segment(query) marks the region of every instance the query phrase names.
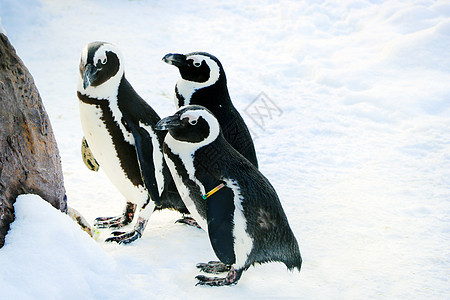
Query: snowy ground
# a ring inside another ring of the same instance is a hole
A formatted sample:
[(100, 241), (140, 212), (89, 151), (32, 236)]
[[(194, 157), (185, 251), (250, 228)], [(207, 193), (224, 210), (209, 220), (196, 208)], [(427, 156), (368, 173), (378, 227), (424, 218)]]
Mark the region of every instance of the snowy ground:
[[(207, 51), (217, 56), (225, 66), (232, 98), (253, 132), (261, 169), (276, 188), (301, 249), (304, 262), (301, 273), (288, 273), (282, 264), (269, 264), (252, 268), (244, 274), (238, 285), (230, 288), (195, 288), (196, 264), (215, 258), (205, 234), (201, 231), (174, 223), (179, 214), (169, 211), (154, 213), (142, 239), (129, 246), (121, 246), (92, 240), (66, 216), (57, 212), (44, 202), (31, 196), (19, 198), (16, 204), (16, 219), (0, 252), (0, 294), (7, 299), (117, 299), (127, 297), (136, 299), (167, 298), (248, 298), (297, 297), (303, 299), (449, 299), (450, 292), (450, 3), (446, 1), (369, 1), (359, 0), (325, 1), (166, 1), (74, 0), (70, 1), (0, 0), (0, 18), (9, 39), (33, 75), (51, 120), (61, 154), (69, 205), (77, 209), (90, 221), (99, 216), (116, 215), (122, 211), (123, 200), (103, 174), (90, 172), (83, 166), (80, 153), (81, 131), (76, 94), (77, 73), (81, 49), (88, 42), (102, 40), (114, 43), (122, 49), (126, 62), (126, 75), (135, 88), (162, 117), (173, 113), (173, 88), (179, 74), (176, 69), (163, 63), (160, 59), (168, 52)], [(260, 101), (252, 102), (262, 91), (281, 109), (263, 121), (249, 114)]]

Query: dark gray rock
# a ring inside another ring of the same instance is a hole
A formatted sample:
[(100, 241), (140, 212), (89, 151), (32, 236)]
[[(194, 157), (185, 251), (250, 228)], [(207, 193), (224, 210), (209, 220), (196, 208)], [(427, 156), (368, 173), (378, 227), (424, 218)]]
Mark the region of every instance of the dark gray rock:
[(4, 34), (0, 34), (0, 248), (2, 247), (10, 224), (14, 219), (14, 209), (13, 205), (17, 196), (21, 194), (37, 194), (61, 211), (66, 212), (67, 204), (59, 152), (48, 116), (45, 110), (40, 96), (31, 75)]

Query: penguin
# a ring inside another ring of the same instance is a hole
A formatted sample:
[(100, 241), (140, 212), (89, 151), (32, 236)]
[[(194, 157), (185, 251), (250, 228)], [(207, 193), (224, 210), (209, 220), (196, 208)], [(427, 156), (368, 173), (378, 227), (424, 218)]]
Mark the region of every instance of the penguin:
[(203, 229), (207, 232), (213, 249), (219, 260), (196, 265), (202, 272), (213, 273), (228, 272), (225, 278), (197, 276), (198, 285), (221, 286), (236, 284), (244, 271), (252, 265), (275, 261), (284, 263), (289, 270), (301, 269), (302, 259), (297, 241), (291, 229), (276, 192), (266, 177), (248, 160), (230, 145), (224, 137), (217, 119), (211, 111), (199, 105), (189, 105), (181, 108), (173, 115), (160, 120), (154, 128), (158, 130), (168, 130), (163, 147), (164, 157), (183, 201), (188, 209)]
[(111, 182), (125, 198), (127, 203), (122, 215), (115, 217), (104, 217), (97, 218), (94, 226), (98, 228), (119, 228), (129, 224), (138, 216), (133, 230), (129, 232), (117, 231), (112, 233), (107, 242), (129, 243), (141, 237), (150, 216), (156, 207), (160, 209), (169, 208), (177, 210), (184, 214), (189, 214), (175, 187), (172, 191), (168, 187), (172, 179), (163, 157), (162, 148), (164, 134), (154, 130), (154, 126), (161, 119), (158, 115), (137, 93), (125, 77), (123, 59), (121, 52), (115, 45), (105, 42), (94, 42), (85, 46), (82, 52), (79, 68), (79, 74), (77, 92), (78, 97), (81, 123), (84, 134), (82, 149), (84, 159), (90, 169), (94, 171), (101, 167)]
[(186, 55), (170, 53), (164, 56), (163, 61), (178, 68), (181, 76), (175, 87), (175, 105), (177, 109), (190, 104), (194, 104), (204, 106), (214, 114), (218, 120), (225, 138), (232, 146), (258, 168), (257, 157), (253, 141), (250, 133), (242, 117), (232, 103), (228, 90), (226, 77), (224, 69), (220, 61), (214, 56), (205, 52), (194, 52)]

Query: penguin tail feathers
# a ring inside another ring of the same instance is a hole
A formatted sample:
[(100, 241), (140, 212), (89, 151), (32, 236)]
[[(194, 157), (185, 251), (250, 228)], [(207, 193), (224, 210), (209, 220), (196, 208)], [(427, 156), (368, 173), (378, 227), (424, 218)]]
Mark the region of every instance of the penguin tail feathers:
[(299, 251), (298, 247), (291, 247), (294, 248), (275, 255), (272, 253), (270, 258), (265, 257), (265, 258), (260, 257), (260, 259), (256, 259), (251, 263), (247, 264), (244, 268), (244, 270), (248, 269), (252, 265), (257, 264), (261, 264), (273, 262), (277, 262), (282, 263), (286, 266), (289, 271), (294, 271), (296, 268), (300, 273), (302, 264), (302, 258)]
[(285, 264), (289, 271), (294, 271), (292, 270), (297, 269), (300, 273), (302, 264), (302, 258), (297, 244), (295, 242), (295, 245), (293, 245), (288, 253), (290, 254), (286, 256), (285, 256), (282, 262)]
[(289, 271), (294, 271), (294, 269), (297, 269), (300, 273), (302, 264), (302, 259), (300, 255), (299, 254), (298, 259), (294, 259), (296, 260), (288, 263), (285, 262), (285, 264)]

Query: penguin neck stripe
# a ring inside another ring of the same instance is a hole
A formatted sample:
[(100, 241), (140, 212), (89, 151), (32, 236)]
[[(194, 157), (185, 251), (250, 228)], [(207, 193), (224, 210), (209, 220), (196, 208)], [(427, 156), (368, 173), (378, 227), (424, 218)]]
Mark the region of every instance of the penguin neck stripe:
[(108, 100), (104, 99), (93, 98), (81, 93), (78, 90), (77, 93), (79, 100), (87, 104), (96, 105), (107, 104)]
[(204, 195), (201, 197), (205, 200), (218, 191), (226, 185), (223, 183), (222, 183), (220, 184)]

